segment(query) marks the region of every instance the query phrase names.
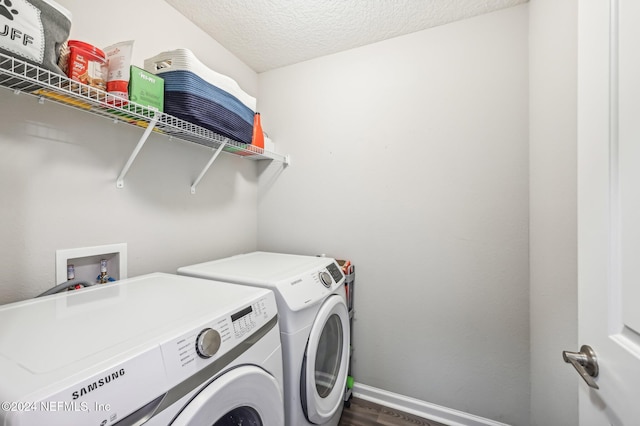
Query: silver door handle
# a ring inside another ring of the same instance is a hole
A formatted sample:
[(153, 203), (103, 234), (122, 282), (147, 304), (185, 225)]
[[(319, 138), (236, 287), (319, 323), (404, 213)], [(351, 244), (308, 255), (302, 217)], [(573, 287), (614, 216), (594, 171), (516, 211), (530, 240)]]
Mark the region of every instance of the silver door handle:
[(565, 362), (571, 364), (589, 386), (595, 389), (599, 389), (599, 387), (593, 378), (598, 377), (599, 369), (595, 352), (589, 345), (584, 345), (580, 348), (580, 352), (575, 352), (563, 351), (562, 355)]

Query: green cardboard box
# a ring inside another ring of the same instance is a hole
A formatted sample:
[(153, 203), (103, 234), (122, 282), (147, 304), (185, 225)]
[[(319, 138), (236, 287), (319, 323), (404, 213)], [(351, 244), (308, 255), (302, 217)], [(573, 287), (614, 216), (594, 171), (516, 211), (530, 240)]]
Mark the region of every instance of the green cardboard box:
[(131, 66), (130, 72), (129, 91), (129, 98), (131, 101), (154, 110), (163, 111), (164, 99), (164, 80), (160, 77), (135, 66)]

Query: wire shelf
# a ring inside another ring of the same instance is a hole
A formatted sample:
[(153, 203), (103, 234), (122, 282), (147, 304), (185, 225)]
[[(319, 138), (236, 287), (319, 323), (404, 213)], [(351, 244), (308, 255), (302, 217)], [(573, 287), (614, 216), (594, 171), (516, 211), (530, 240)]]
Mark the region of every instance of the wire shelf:
[(0, 53), (0, 86), (18, 93), (23, 93), (38, 97), (41, 103), (47, 100), (102, 117), (144, 128), (154, 125), (153, 132), (217, 149), (221, 148), (223, 152), (255, 160), (273, 160), (288, 164), (288, 156), (282, 155), (233, 140), (194, 124), (162, 112), (157, 111), (63, 76)]

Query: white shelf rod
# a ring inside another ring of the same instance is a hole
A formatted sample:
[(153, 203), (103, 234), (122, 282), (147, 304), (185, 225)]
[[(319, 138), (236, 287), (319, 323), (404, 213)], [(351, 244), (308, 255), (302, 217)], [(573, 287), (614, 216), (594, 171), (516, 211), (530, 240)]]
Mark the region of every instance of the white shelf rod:
[(226, 144), (227, 142), (226, 140), (220, 144), (214, 153), (212, 157), (191, 186), (191, 194), (196, 194), (196, 188), (199, 183), (206, 173), (218, 156)]
[(124, 188), (124, 178), (128, 172), (133, 162), (139, 153), (157, 123), (158, 119), (158, 114), (154, 114), (153, 118), (152, 118), (135, 148), (121, 172), (117, 179), (117, 188)]

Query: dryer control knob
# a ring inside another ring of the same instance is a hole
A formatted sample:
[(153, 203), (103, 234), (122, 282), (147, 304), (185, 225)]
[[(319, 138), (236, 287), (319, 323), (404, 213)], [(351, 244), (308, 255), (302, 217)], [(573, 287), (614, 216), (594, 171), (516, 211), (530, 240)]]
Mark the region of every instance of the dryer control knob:
[(319, 276), (321, 282), (325, 287), (330, 288), (332, 281), (331, 275), (327, 272), (324, 271), (320, 273)]
[(211, 328), (206, 328), (200, 332), (196, 340), (196, 350), (199, 356), (203, 358), (209, 358), (215, 354), (219, 350), (221, 343), (221, 337), (219, 333), (215, 330)]

